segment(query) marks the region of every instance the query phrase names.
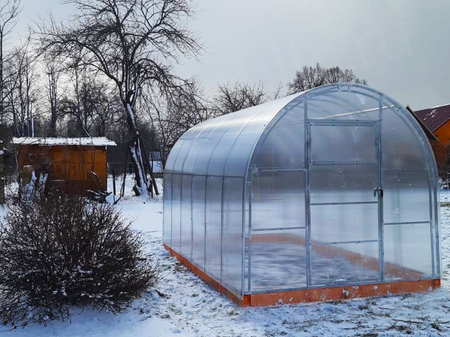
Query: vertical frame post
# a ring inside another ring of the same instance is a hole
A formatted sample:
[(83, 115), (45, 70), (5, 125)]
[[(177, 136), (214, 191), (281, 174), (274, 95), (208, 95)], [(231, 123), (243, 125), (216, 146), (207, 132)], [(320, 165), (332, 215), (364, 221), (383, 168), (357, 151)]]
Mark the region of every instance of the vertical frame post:
[(180, 226), (179, 245), (179, 251), (180, 255), (184, 255), (182, 254), (182, 250), (183, 230), (183, 186), (184, 174), (182, 171), (181, 175), (180, 192), (180, 210), (179, 216), (180, 220), (179, 222)]
[(194, 192), (193, 194), (194, 182), (194, 177), (195, 177), (192, 173), (191, 178), (191, 199), (190, 197), (191, 205), (191, 215), (190, 213), (191, 221), (191, 248), (190, 257), (192, 261), (194, 256), (193, 253), (193, 248), (194, 244), (193, 239), (194, 241), (194, 237), (193, 228), (194, 230), (193, 223), (193, 213), (194, 215), (193, 204), (194, 204), (193, 200)]
[(306, 263), (306, 277), (307, 289), (311, 289), (311, 218), (310, 195), (310, 175), (311, 141), (311, 127), (308, 121), (308, 101), (309, 100), (305, 99), (304, 106), (304, 124), (305, 128), (304, 135), (304, 143), (305, 165), (306, 169), (305, 174), (305, 233)]
[(437, 277), (436, 268), (437, 268), (436, 264), (437, 260), (435, 257), (435, 249), (437, 241), (434, 234), (433, 227), (438, 232), (438, 227), (432, 225), (435, 223), (435, 217), (433, 209), (433, 205), (438, 202), (437, 201), (435, 196), (437, 195), (437, 191), (433, 185), (435, 185), (434, 179), (430, 179), (431, 176), (429, 167), (427, 167), (428, 175), (428, 184), (429, 200), (430, 222), (430, 241), (431, 249), (432, 269), (432, 273), (433, 277)]
[(208, 180), (208, 176), (209, 175), (205, 174), (205, 193), (204, 212), (204, 246), (203, 269), (205, 272), (206, 270), (206, 263), (207, 251), (206, 247), (207, 237), (207, 211), (208, 197), (207, 193), (208, 189), (207, 190)]
[(223, 265), (223, 242), (224, 222), (224, 190), (225, 182), (225, 178), (223, 175), (222, 180), (221, 200), (221, 225), (220, 240), (221, 244), (220, 251), (220, 281), (222, 281)]
[(379, 283), (383, 282), (384, 278), (384, 229), (383, 224), (384, 220), (383, 211), (383, 193), (382, 158), (382, 137), (381, 131), (382, 119), (383, 101), (383, 97), (384, 96), (380, 95), (379, 100), (379, 121), (376, 127), (376, 136), (378, 160), (378, 231), (379, 239), (378, 237), (379, 263)]
[(170, 219), (171, 220), (170, 227), (171, 228), (170, 233), (170, 247), (173, 248), (173, 174), (170, 174), (170, 180), (171, 178), (170, 187), (170, 210), (171, 214)]
[(435, 246), (436, 256), (435, 260), (437, 264), (436, 267), (436, 275), (437, 277), (441, 277), (442, 270), (441, 269), (441, 258), (440, 251), (441, 253), (440, 240), (440, 223), (439, 219), (440, 215), (439, 213), (440, 209), (440, 203), (438, 191), (438, 181), (434, 181), (434, 192), (433, 194), (435, 198), (436, 199), (434, 203), (435, 219), (434, 218), (435, 226)]
[(247, 195), (247, 186), (251, 183), (246, 183), (245, 177), (242, 181), (243, 186), (242, 201), (242, 223), (241, 238), (242, 242), (241, 253), (241, 295), (243, 295), (245, 291), (244, 292), (245, 286), (245, 263), (246, 255), (245, 246), (246, 248), (245, 239), (246, 235), (245, 228), (246, 212), (245, 208), (246, 202), (245, 196)]
[[(249, 183), (248, 184), (249, 206), (249, 222), (248, 243), (248, 292), (251, 292), (251, 250), (252, 230), (252, 197), (253, 199), (252, 190), (252, 186), (251, 182)], [(253, 181), (253, 172), (251, 178)]]

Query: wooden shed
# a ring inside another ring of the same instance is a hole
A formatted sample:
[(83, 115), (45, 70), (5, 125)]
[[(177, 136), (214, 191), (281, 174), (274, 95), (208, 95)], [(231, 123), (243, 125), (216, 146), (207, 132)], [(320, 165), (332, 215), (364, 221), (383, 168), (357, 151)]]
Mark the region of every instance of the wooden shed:
[(73, 194), (86, 195), (90, 191), (107, 191), (107, 171), (106, 150), (107, 146), (115, 146), (116, 143), (104, 137), (84, 138), (41, 138), (23, 137), (21, 138), (13, 138), (13, 142), (17, 147), (17, 162), (19, 172), (34, 171), (35, 178), (42, 181), (46, 179), (46, 189), (53, 188), (57, 188), (66, 193)]

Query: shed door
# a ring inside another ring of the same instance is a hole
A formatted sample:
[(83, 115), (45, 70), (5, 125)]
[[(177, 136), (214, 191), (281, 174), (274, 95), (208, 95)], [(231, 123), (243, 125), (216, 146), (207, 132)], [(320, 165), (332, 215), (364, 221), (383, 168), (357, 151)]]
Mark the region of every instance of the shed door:
[(309, 178), (309, 226), (310, 253), (309, 280), (311, 286), (372, 282), (379, 280), (380, 272), (379, 252), (382, 247), (380, 240), (380, 204), (382, 200), (382, 191), (380, 187), (380, 164), (379, 127), (378, 121), (319, 121), (315, 122), (311, 121), (308, 126), (309, 140), (308, 166)]

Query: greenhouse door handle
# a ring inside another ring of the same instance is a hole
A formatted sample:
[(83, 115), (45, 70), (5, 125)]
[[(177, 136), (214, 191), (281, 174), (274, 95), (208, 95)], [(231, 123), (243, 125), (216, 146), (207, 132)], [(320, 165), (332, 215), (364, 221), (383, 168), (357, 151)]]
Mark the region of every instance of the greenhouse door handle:
[(378, 192), (379, 193), (381, 198), (383, 198), (383, 189), (377, 188), (375, 189), (374, 190), (374, 198)]

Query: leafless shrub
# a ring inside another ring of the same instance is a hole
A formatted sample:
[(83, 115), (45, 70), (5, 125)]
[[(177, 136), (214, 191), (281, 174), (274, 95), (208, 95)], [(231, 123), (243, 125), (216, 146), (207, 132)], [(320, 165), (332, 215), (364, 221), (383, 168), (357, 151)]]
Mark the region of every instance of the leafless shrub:
[(142, 243), (139, 236), (131, 230), (129, 223), (125, 223), (119, 212), (110, 205), (105, 204), (91, 203), (80, 197), (51, 193), (45, 196), (37, 196), (28, 201), (17, 200), (9, 206), (4, 222), (0, 230), (0, 318), (5, 323), (44, 323), (50, 320), (58, 319), (63, 320), (70, 317), (70, 306), (91, 307), (97, 309), (118, 312), (149, 288), (155, 285), (157, 278), (155, 270), (142, 252)]

